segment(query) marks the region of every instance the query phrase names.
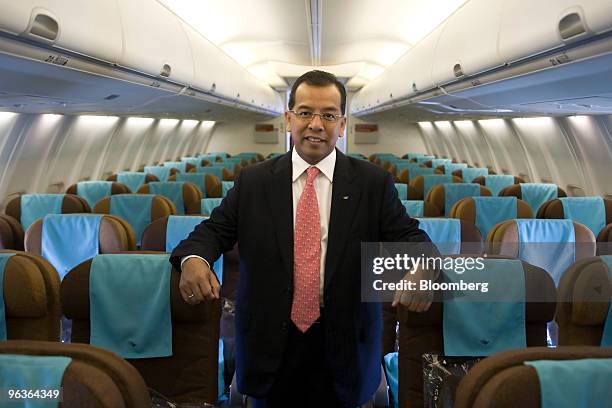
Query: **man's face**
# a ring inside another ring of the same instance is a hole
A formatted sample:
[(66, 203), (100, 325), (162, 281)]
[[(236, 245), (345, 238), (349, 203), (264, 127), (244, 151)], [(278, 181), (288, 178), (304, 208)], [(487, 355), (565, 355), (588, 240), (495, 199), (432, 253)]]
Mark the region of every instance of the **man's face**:
[(346, 117), (341, 117), (334, 121), (328, 121), (323, 119), (318, 115), (313, 116), (310, 120), (305, 120), (299, 116), (304, 116), (308, 112), (331, 117), (329, 114), (341, 116), (341, 97), (340, 92), (335, 85), (323, 86), (314, 86), (303, 83), (298, 86), (295, 95), (295, 104), (291, 112), (285, 112), (287, 129), (291, 134), (296, 151), (306, 162), (314, 165), (327, 156), (335, 147), (337, 139), (343, 135), (346, 124)]

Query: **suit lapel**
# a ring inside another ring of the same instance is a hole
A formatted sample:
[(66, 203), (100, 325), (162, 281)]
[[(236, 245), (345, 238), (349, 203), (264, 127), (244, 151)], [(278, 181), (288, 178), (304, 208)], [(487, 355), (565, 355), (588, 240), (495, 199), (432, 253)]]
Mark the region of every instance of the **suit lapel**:
[(361, 191), (359, 184), (355, 182), (355, 175), (348, 158), (337, 150), (337, 155), (334, 173), (332, 195), (332, 199), (325, 267), (325, 289), (328, 286), (338, 266), (346, 245), (354, 215), (359, 203)]
[(293, 269), (293, 207), (292, 184), (292, 174), (291, 151), (279, 159), (276, 164), (272, 169), (272, 182), (269, 186), (267, 200), (270, 205), (274, 228), (275, 228), (277, 241), (284, 264), (292, 279)]

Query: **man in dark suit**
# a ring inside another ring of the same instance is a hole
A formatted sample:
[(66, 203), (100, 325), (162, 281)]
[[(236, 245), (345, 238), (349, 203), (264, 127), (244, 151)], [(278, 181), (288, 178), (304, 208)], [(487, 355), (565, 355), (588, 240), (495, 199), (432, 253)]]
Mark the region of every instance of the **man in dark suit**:
[[(418, 228), (418, 222), (408, 216), (398, 197), (393, 180), (389, 173), (367, 162), (350, 158), (335, 149), (336, 140), (343, 135), (346, 124), (346, 92), (343, 85), (332, 75), (321, 71), (311, 71), (298, 78), (292, 88), (286, 115), (287, 130), (291, 133), (295, 148), (283, 156), (244, 168), (235, 181), (235, 185), (209, 219), (201, 224), (172, 252), (171, 263), (182, 270), (180, 288), (183, 299), (192, 304), (219, 297), (219, 284), (209, 266), (224, 252), (232, 248), (237, 240), (240, 254), (240, 276), (236, 304), (236, 364), (238, 388), (242, 393), (258, 398), (259, 407), (354, 407), (368, 401), (380, 382), (381, 352), (381, 304), (361, 302), (360, 242), (392, 241), (397, 242), (428, 242), (428, 236)], [(413, 311), (424, 311), (432, 304), (426, 292), (398, 293), (395, 303), (401, 302)]]

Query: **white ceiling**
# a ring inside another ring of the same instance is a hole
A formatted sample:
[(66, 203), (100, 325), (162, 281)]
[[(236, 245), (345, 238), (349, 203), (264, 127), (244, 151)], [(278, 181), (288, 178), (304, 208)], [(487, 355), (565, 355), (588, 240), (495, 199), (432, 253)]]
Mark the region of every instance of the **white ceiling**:
[(350, 89), (358, 89), (376, 77), (462, 5), (467, 0), (224, 0), (158, 0), (260, 79), (279, 89), (285, 88), (292, 79), (315, 67), (335, 73), (339, 77), (345, 78)]

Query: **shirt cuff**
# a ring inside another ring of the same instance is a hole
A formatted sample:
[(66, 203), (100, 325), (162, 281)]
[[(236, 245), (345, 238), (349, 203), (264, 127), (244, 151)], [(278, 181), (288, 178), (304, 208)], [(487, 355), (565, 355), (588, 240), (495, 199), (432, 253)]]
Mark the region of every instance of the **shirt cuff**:
[(196, 258), (200, 259), (205, 262), (208, 267), (212, 270), (212, 269), (208, 261), (207, 261), (203, 258), (197, 255), (190, 255), (182, 258), (181, 261), (180, 265), (181, 267), (181, 272), (182, 270), (182, 266), (184, 262), (190, 258)]

